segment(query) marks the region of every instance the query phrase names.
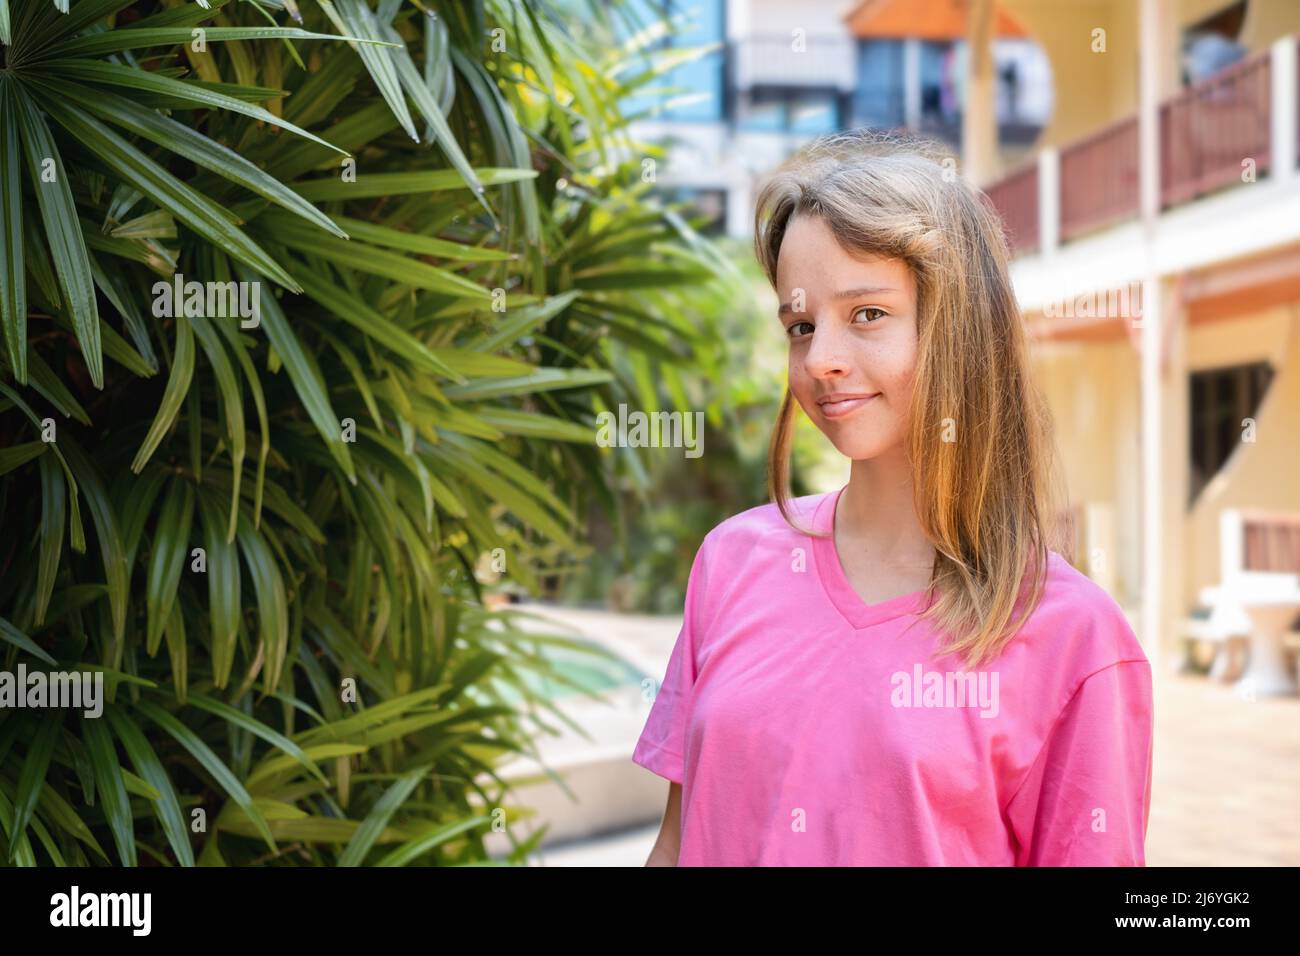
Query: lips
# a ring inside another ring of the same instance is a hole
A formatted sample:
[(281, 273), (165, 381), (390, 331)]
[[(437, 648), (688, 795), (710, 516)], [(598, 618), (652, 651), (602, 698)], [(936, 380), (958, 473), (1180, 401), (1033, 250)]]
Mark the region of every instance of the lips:
[(878, 397), (880, 393), (871, 394), (851, 394), (831, 396), (818, 402), (824, 416), (828, 418), (839, 418), (849, 414), (865, 406)]

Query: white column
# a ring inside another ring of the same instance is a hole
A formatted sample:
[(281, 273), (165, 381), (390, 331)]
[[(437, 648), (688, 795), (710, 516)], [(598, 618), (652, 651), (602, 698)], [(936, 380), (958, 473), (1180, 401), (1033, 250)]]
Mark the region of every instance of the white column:
[(1288, 35), (1274, 42), (1271, 51), (1271, 128), (1272, 148), (1270, 176), (1277, 181), (1291, 179), (1296, 173), (1297, 111), (1297, 43), (1295, 35)]
[(967, 47), (965, 91), (962, 119), (963, 172), (972, 182), (982, 186), (994, 180), (998, 167), (995, 92), (995, 78), (992, 47), (993, 11), (992, 0), (971, 0), (967, 4)]
[(1244, 569), (1244, 524), (1241, 512), (1237, 509), (1224, 509), (1220, 514), (1219, 538), (1220, 558), (1220, 583), (1225, 585)]
[(1141, 0), (1139, 15), (1139, 103), (1138, 117), (1139, 157), (1139, 214), (1149, 236), (1152, 232), (1160, 210), (1159, 155), (1159, 101), (1161, 89), (1160, 62), (1161, 48), (1158, 30), (1168, 20), (1163, 14), (1166, 0)]
[(1153, 672), (1157, 672), (1166, 615), (1165, 597), (1164, 510), (1161, 372), (1162, 329), (1165, 304), (1153, 249), (1155, 226), (1159, 213), (1159, 137), (1158, 108), (1161, 89), (1161, 29), (1169, 23), (1167, 0), (1141, 0), (1138, 15), (1139, 53), (1139, 111), (1138, 115), (1140, 208), (1146, 264), (1142, 282), (1141, 353), (1140, 358), (1142, 569), (1142, 600), (1139, 638), (1152, 664)]
[(915, 37), (907, 37), (903, 43), (903, 124), (906, 129), (919, 130), (921, 123), (922, 94), (921, 87), (921, 40)]
[(1038, 204), (1040, 255), (1047, 256), (1054, 254), (1060, 244), (1060, 172), (1059, 151), (1054, 147), (1047, 147), (1040, 152), (1038, 158)]

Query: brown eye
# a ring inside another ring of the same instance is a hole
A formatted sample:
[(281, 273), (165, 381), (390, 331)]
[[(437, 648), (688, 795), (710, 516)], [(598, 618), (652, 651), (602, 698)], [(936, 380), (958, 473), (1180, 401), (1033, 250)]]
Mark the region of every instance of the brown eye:
[(877, 313), (866, 320), (868, 323), (876, 321), (888, 314), (878, 307), (862, 307), (853, 313), (853, 318), (865, 313)]
[(789, 337), (793, 337), (798, 334), (795, 330), (800, 326), (807, 325), (811, 328), (811, 323), (806, 321), (800, 321), (792, 324), (787, 330), (787, 334)]

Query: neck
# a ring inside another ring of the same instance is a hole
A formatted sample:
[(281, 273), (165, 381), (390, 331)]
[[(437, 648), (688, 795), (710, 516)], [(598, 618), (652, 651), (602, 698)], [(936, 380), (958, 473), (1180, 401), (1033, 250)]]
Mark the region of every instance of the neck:
[(850, 480), (838, 503), (836, 523), (838, 537), (851, 543), (888, 567), (929, 571), (936, 551), (923, 532), (914, 507), (912, 472), (903, 447), (899, 445), (882, 455), (873, 458), (852, 461)]

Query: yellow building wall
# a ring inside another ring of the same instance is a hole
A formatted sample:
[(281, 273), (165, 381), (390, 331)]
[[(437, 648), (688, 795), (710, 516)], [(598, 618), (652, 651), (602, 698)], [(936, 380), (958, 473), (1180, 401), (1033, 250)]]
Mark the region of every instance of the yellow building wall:
[(1266, 360), (1273, 365), (1275, 376), (1257, 413), (1254, 443), (1243, 441), (1198, 498), (1187, 518), (1187, 550), (1185, 600), (1189, 607), (1197, 602), (1200, 589), (1218, 583), (1220, 575), (1219, 514), (1225, 508), (1244, 508), (1300, 512), (1300, 446), (1295, 437), (1300, 426), (1300, 305), (1275, 308), (1243, 318), (1192, 327), (1189, 331), (1188, 370), (1193, 371)]
[[(1003, 7), (1020, 21), (1048, 56), (1053, 74), (1054, 111), (1038, 142), (1038, 148), (1066, 145), (1138, 111), (1139, 0), (1003, 0)], [(1250, 0), (1239, 39), (1252, 53), (1264, 49), (1281, 37), (1300, 33), (1300, 0)], [(1223, 0), (1169, 0), (1169, 16), (1174, 25), (1160, 41), (1166, 65), (1162, 79), (1162, 96), (1173, 96), (1181, 87), (1181, 31), (1229, 5)], [(1093, 51), (1093, 30), (1105, 30), (1105, 53)]]
[(1093, 343), (1040, 341), (1033, 344), (1031, 352), (1036, 381), (1050, 407), (1054, 423), (1059, 470), (1065, 481), (1069, 504), (1103, 504), (1109, 509), (1114, 545), (1099, 557), (1112, 567), (1117, 600), (1126, 605), (1135, 605), (1139, 597), (1140, 567), (1138, 366), (1136, 353), (1126, 340)]

